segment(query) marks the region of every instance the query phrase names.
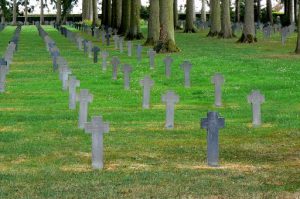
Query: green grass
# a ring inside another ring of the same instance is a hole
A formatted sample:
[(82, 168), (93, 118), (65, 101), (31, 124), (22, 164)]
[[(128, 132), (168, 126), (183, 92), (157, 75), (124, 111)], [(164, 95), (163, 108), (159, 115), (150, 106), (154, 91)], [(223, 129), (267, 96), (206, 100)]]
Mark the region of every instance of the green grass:
[[(300, 57), (292, 53), (295, 47), (296, 34), (289, 38), (286, 46), (281, 46), (279, 35), (272, 36), (270, 40), (262, 39), (260, 34), (258, 43), (252, 45), (235, 43), (236, 39), (225, 40), (206, 38), (206, 31), (195, 34), (176, 33), (176, 41), (182, 52), (171, 55), (174, 59), (171, 79), (167, 80), (164, 76), (163, 54), (156, 56), (156, 70), (150, 70), (145, 48), (142, 63), (138, 65), (135, 57), (130, 58), (113, 50), (113, 45), (109, 48), (110, 58), (115, 55), (120, 57), (121, 62), (130, 64), (134, 67), (130, 91), (124, 91), (121, 69), (118, 75), (118, 80), (113, 83), (111, 66), (106, 73), (102, 73), (100, 63), (95, 64), (71, 43), (50, 26), (43, 26), (50, 36), (56, 41), (62, 55), (68, 62), (73, 73), (81, 82), (81, 88), (89, 89), (95, 97), (89, 108), (89, 116), (102, 115), (105, 121), (109, 121), (111, 129), (104, 139), (105, 147), (105, 170), (94, 172), (91, 168), (91, 137), (77, 128), (78, 111), (68, 110), (68, 93), (62, 91), (58, 75), (52, 72), (52, 62), (43, 42), (34, 26), (21, 28), (19, 51), (15, 54), (7, 80), (7, 92), (0, 95), (0, 198), (184, 198), (215, 197), (246, 198), (274, 198), (275, 196), (300, 197), (300, 74), (299, 65)], [(200, 128), (200, 118), (205, 117), (208, 110), (217, 110), (226, 119), (226, 128), (220, 130), (220, 168), (210, 168), (206, 166), (206, 131)], [(266, 103), (262, 105), (263, 126), (259, 128), (251, 128), (251, 108), (246, 99), (252, 89), (259, 89), (266, 96)], [(174, 90), (180, 97), (180, 102), (176, 105), (175, 120), (175, 130), (164, 130), (165, 105), (161, 102), (161, 95), (168, 90)], [(142, 110), (141, 105), (142, 94), (139, 80), (149, 73), (155, 82), (152, 92), (151, 110)], [(213, 107), (214, 93), (210, 78), (217, 72), (221, 72), (225, 78), (223, 89), (223, 107), (217, 108)], [(178, 65), (186, 59), (193, 63), (191, 76), (192, 86), (189, 90), (183, 87), (183, 72)], [(15, 27), (8, 27), (0, 33), (0, 53), (3, 53)], [(108, 48), (98, 43), (103, 50)]]

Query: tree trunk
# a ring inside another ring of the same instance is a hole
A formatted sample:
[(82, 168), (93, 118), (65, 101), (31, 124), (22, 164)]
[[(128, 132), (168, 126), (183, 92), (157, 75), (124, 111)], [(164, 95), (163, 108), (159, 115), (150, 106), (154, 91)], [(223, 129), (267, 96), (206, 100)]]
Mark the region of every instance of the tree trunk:
[(261, 19), (261, 4), (260, 0), (257, 0), (257, 22), (260, 23)]
[(270, 24), (273, 24), (273, 20), (272, 9), (272, 1), (271, 0), (267, 0), (266, 5), (267, 3), (267, 18), (269, 23), (270, 21)]
[(89, 12), (88, 13), (88, 18), (91, 22), (93, 19), (93, 0), (89, 0), (88, 3)]
[(137, 40), (142, 39), (144, 38), (141, 32), (140, 31), (140, 14), (141, 0), (131, 0), (131, 8), (130, 25), (129, 32), (127, 33), (126, 38), (128, 40), (139, 39)]
[(56, 23), (60, 23), (61, 21), (61, 0), (57, 0), (56, 6), (57, 8)]
[(236, 0), (235, 3), (235, 21), (236, 23), (240, 23), (240, 0)]
[(25, 2), (24, 18), (25, 16), (24, 22), (25, 26), (28, 22), (28, 0), (25, 0), (24, 4)]
[(82, 21), (86, 20), (87, 18), (87, 0), (82, 0)]
[(130, 27), (130, 15), (131, 7), (130, 0), (122, 0), (122, 17), (121, 26), (119, 32), (119, 34), (123, 35), (127, 35), (128, 32)]
[(161, 21), (160, 32), (160, 36), (159, 41), (154, 48), (155, 51), (159, 53), (178, 52), (179, 50), (176, 45), (175, 42), (174, 28), (173, 9), (173, 0), (167, 0), (169, 1), (163, 0), (159, 0), (160, 6), (160, 16)]
[(224, 38), (231, 38), (233, 37), (231, 25), (230, 10), (230, 0), (222, 0), (222, 14), (221, 27), (221, 31), (219, 35), (219, 37)]
[(93, 11), (93, 21), (92, 22), (93, 26), (96, 26), (98, 23), (98, 11), (97, 0), (92, 0), (93, 5), (92, 3)]
[(289, 0), (289, 15), (290, 23), (294, 23), (295, 22), (294, 13), (294, 0)]
[(180, 30), (181, 28), (178, 24), (178, 5), (177, 0), (174, 0), (173, 5), (173, 13), (174, 17), (173, 15), (174, 19), (174, 26), (175, 30)]
[(294, 0), (294, 14), (295, 18), (294, 16), (295, 21), (296, 25), (298, 21), (298, 7), (299, 1), (298, 0)]
[(206, 6), (205, 8), (206, 4), (206, 0), (200, 0), (202, 1), (201, 16), (201, 20), (202, 22), (206, 22)]
[(13, 20), (12, 24), (15, 25), (17, 25), (17, 7), (16, 0), (13, 0)]
[(211, 13), (210, 14), (211, 22), (210, 33), (209, 31), (208, 36), (215, 37), (213, 36), (218, 36), (219, 32), (220, 34), (221, 26), (220, 9), (220, 1), (218, 0), (210, 0)]
[(107, 24), (110, 28), (112, 24), (112, 19), (111, 21), (112, 17), (112, 7), (111, 0), (107, 0), (107, 5), (106, 9), (107, 17), (106, 16), (107, 22)]
[(44, 24), (44, 0), (39, 0), (41, 1), (40, 8), (40, 23), (41, 25)]
[(117, 28), (117, 29), (119, 28), (121, 24), (122, 12), (122, 1), (120, 0), (113, 0), (112, 3), (112, 26), (113, 28)]
[(194, 12), (195, 8), (194, 9), (195, 5), (194, 0), (187, 0), (186, 5), (187, 6), (186, 9), (186, 20), (184, 32), (187, 33), (193, 33), (197, 32), (196, 28), (195, 27), (193, 21), (194, 23), (195, 10)]
[(299, 13), (300, 9), (300, 5), (299, 3), (298, 8), (299, 8), (298, 15), (297, 29), (298, 33), (297, 40), (297, 46), (295, 52), (298, 54), (300, 54), (300, 11)]
[(254, 15), (254, 0), (246, 0), (245, 5), (245, 11), (244, 20), (243, 33), (241, 37), (238, 41), (238, 42), (245, 43), (252, 43), (257, 41), (256, 37), (255, 36), (255, 32)]
[(102, 11), (101, 22), (102, 26), (106, 26), (107, 24), (107, 8), (106, 10), (107, 4), (107, 0), (102, 0)]
[(144, 45), (154, 45), (158, 42), (159, 38), (160, 29), (159, 14), (159, 9), (160, 11), (159, 4), (159, 0), (150, 0), (150, 7), (148, 25), (148, 33), (147, 40)]

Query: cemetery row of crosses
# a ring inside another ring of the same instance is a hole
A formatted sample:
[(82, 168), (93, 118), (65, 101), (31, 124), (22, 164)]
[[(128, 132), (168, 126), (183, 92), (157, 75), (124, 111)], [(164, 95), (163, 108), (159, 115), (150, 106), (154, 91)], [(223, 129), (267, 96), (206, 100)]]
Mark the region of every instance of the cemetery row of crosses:
[[(104, 146), (103, 139), (103, 134), (109, 132), (109, 124), (103, 120), (102, 115), (93, 116), (89, 122), (88, 116), (89, 104), (93, 102), (93, 96), (88, 89), (81, 88), (78, 93), (77, 91), (80, 86), (80, 81), (72, 73), (72, 71), (67, 62), (61, 55), (60, 51), (55, 42), (45, 31), (39, 22), (33, 22), (38, 30), (46, 45), (46, 49), (52, 57), (53, 67), (54, 72), (59, 71), (59, 78), (62, 83), (62, 91), (69, 91), (69, 109), (76, 110), (76, 103), (79, 103), (78, 128), (83, 129), (87, 134), (91, 134), (92, 140), (92, 168), (101, 170), (104, 166), (103, 150)], [(101, 59), (102, 72), (106, 72), (108, 67), (112, 67), (112, 81), (117, 80), (119, 70), (123, 71), (124, 81), (124, 89), (130, 91), (130, 84), (131, 80), (130, 75), (133, 71), (133, 67), (131, 65), (124, 63), (116, 56), (110, 58), (110, 52), (102, 50), (91, 41), (85, 39), (78, 34), (55, 22), (47, 22), (52, 25), (64, 36), (77, 45), (79, 51), (83, 51), (86, 56), (93, 59), (93, 63), (98, 63), (99, 55)], [(139, 64), (142, 59), (142, 53), (144, 49), (141, 44), (134, 46), (132, 41), (127, 41), (126, 49), (124, 50), (125, 37), (118, 35), (118, 30), (107, 26), (96, 28), (94, 23), (92, 27), (87, 25), (70, 22), (66, 23), (85, 33), (89, 33), (98, 41), (103, 45), (110, 46), (112, 40), (114, 43), (114, 49), (122, 53), (126, 50), (128, 57), (133, 57), (133, 50), (136, 49), (136, 58)], [(219, 129), (225, 128), (225, 119), (221, 117), (218, 112), (207, 112), (207, 118), (201, 118), (200, 127), (207, 130), (207, 162), (209, 166), (215, 167), (219, 165)], [(19, 35), (22, 27), (20, 24), (16, 29), (14, 34), (7, 47), (4, 57), (0, 59), (0, 92), (5, 93), (6, 76), (9, 72), (9, 68), (14, 54), (18, 48)], [(180, 96), (171, 90), (166, 90), (161, 97), (161, 102), (165, 104), (166, 108), (165, 113), (165, 128), (169, 130), (174, 129), (174, 120), (176, 112), (176, 104), (180, 103)], [(252, 21), (256, 31), (261, 31), (265, 38), (270, 38), (272, 34), (280, 33), (283, 46), (288, 36), (295, 32), (297, 26), (293, 23), (284, 27), (279, 24), (267, 24), (263, 25)], [(245, 96), (245, 103), (251, 104), (252, 108), (252, 121), (253, 127), (258, 127), (262, 125), (261, 106), (265, 101), (264, 95), (258, 90), (254, 90), (247, 96)], [(182, 85), (186, 88), (192, 87), (190, 75), (193, 66), (190, 61), (186, 60), (179, 66), (173, 66), (173, 59), (171, 55), (166, 55), (163, 61), (165, 68), (165, 78), (172, 78), (172, 67), (181, 67), (184, 78)], [(143, 95), (141, 103), (143, 109), (151, 109), (151, 90), (156, 85), (149, 75), (140, 78), (141, 91)], [(215, 107), (222, 107), (222, 86), (226, 85), (224, 76), (216, 71), (215, 75), (211, 77), (211, 82), (214, 87)], [(163, 52), (167, 49), (157, 49), (157, 45), (154, 49), (150, 49), (146, 52), (149, 58), (149, 69), (155, 70), (156, 59), (155, 58), (157, 52)], [(247, 27), (243, 29), (243, 24), (239, 23), (235, 23), (229, 28), (234, 35), (241, 31), (246, 36)], [(203, 29), (213, 28), (214, 21), (207, 22), (203, 21), (196, 21), (193, 25), (198, 28)], [(187, 22), (178, 22), (184, 26), (188, 26)], [(161, 29), (167, 28), (167, 23), (162, 25)], [(0, 30), (4, 29), (6, 25), (1, 25)], [(246, 14), (245, 19), (247, 23), (248, 16)], [(161, 21), (166, 20), (163, 16)], [(169, 45), (162, 43), (161, 46)]]
[[(79, 112), (78, 127), (88, 133), (92, 134), (92, 164), (94, 169), (102, 169), (104, 165), (103, 162), (103, 133), (109, 132), (109, 124), (103, 121), (102, 116), (96, 116), (92, 117), (91, 122), (88, 122), (88, 106), (93, 100), (93, 95), (86, 89), (81, 89), (79, 93), (76, 93), (76, 88), (80, 86), (80, 81), (76, 79), (68, 65), (67, 61), (61, 56), (59, 50), (54, 42), (37, 22), (37, 27), (40, 35), (43, 39), (52, 58), (53, 64), (53, 71), (59, 71), (59, 78), (62, 83), (62, 90), (69, 90), (69, 109), (73, 110), (76, 109), (76, 102), (79, 102)], [(207, 112), (207, 118), (201, 119), (201, 127), (207, 129), (208, 135), (207, 144), (207, 160), (209, 166), (218, 166), (218, 139), (219, 129), (225, 127), (225, 120), (219, 116), (218, 112)], [(76, 44), (79, 50), (84, 52), (89, 58), (93, 58), (94, 63), (98, 63), (98, 55), (101, 54), (102, 58), (102, 71), (106, 72), (109, 54), (106, 50), (100, 53), (100, 48), (89, 41), (81, 37), (64, 27), (56, 27), (64, 36)], [(173, 91), (167, 91), (162, 96), (162, 102), (166, 104), (166, 112), (165, 129), (174, 129), (175, 104), (179, 102), (179, 96)], [(248, 97), (248, 102), (252, 104), (253, 116), (253, 126), (257, 127), (261, 125), (261, 112), (260, 107), (264, 100), (264, 96), (258, 91), (253, 91)], [(142, 105), (143, 109), (150, 109), (151, 89), (154, 85), (154, 82), (149, 75), (147, 75), (139, 81), (143, 94)], [(215, 90), (215, 106), (218, 107), (222, 106), (222, 90), (221, 88), (224, 83), (224, 78), (221, 73), (217, 73), (211, 78), (211, 82), (214, 86)], [(123, 53), (123, 39), (113, 33), (112, 28), (105, 30), (101, 30), (103, 37), (102, 44), (110, 46), (110, 39), (113, 35), (115, 49)], [(193, 65), (188, 61), (184, 61), (180, 66), (184, 74), (184, 87), (187, 88), (191, 87), (190, 72)], [(130, 89), (130, 74), (133, 69), (129, 64), (123, 64), (124, 86), (125, 91)], [(117, 80), (117, 76), (118, 70), (121, 66), (121, 62), (118, 57), (114, 56), (111, 60), (112, 72), (112, 80)], [(167, 55), (163, 61), (165, 65), (165, 74), (166, 78), (171, 78), (171, 71), (173, 60), (171, 56)], [(156, 52), (150, 49), (147, 53), (149, 57), (149, 68), (155, 70), (155, 58)], [(139, 63), (142, 58), (142, 45), (137, 45), (136, 56)], [(128, 56), (132, 57), (132, 42), (128, 40), (127, 45)]]

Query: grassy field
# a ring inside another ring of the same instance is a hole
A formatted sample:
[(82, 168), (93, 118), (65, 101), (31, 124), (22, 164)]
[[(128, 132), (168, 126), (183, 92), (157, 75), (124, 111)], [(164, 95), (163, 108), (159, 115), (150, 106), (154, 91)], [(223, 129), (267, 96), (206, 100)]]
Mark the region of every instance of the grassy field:
[[(105, 170), (94, 172), (91, 168), (91, 137), (77, 128), (78, 111), (68, 110), (68, 93), (62, 91), (58, 74), (52, 72), (52, 60), (34, 26), (21, 28), (19, 51), (15, 54), (7, 80), (7, 92), (0, 95), (0, 198), (203, 198), (271, 198), (277, 197), (296, 198), (300, 196), (300, 57), (293, 54), (295, 46), (296, 34), (289, 38), (286, 46), (282, 46), (278, 35), (273, 36), (270, 40), (259, 38), (259, 43), (251, 45), (234, 43), (237, 39), (225, 40), (206, 38), (206, 31), (195, 34), (176, 33), (176, 41), (182, 52), (173, 55), (172, 78), (168, 80), (164, 76), (163, 54), (156, 56), (156, 70), (150, 70), (145, 48), (142, 63), (138, 65), (135, 57), (130, 58), (113, 50), (113, 45), (109, 48), (97, 43), (103, 49), (109, 50), (111, 56), (119, 56), (121, 62), (131, 64), (134, 69), (131, 75), (131, 88), (128, 92), (123, 89), (123, 76), (120, 69), (117, 81), (112, 81), (111, 65), (106, 73), (102, 72), (100, 62), (96, 65), (72, 43), (63, 37), (51, 26), (43, 26), (50, 36), (55, 40), (63, 56), (68, 62), (73, 73), (81, 82), (80, 88), (88, 88), (95, 97), (89, 108), (89, 116), (102, 115), (105, 121), (109, 121), (111, 129), (104, 137), (105, 151)], [(226, 119), (226, 128), (220, 130), (220, 168), (210, 168), (206, 166), (206, 131), (200, 128), (200, 118), (205, 117), (208, 110), (216, 110)], [(254, 89), (259, 89), (266, 96), (266, 103), (262, 105), (263, 123), (262, 128), (251, 128), (251, 107), (247, 102), (247, 95)], [(161, 95), (168, 90), (174, 90), (180, 97), (180, 101), (176, 106), (174, 130), (164, 130), (165, 106), (161, 101)], [(151, 75), (155, 82), (152, 93), (150, 110), (142, 110), (142, 91), (138, 81), (146, 74)], [(223, 88), (223, 108), (214, 108), (214, 88), (209, 79), (217, 72), (223, 73), (225, 80)], [(194, 63), (191, 73), (192, 87), (188, 89), (183, 88), (183, 72), (179, 66), (185, 59)], [(0, 33), (0, 52), (2, 55), (15, 28), (8, 27)], [(92, 37), (84, 35), (87, 39)]]

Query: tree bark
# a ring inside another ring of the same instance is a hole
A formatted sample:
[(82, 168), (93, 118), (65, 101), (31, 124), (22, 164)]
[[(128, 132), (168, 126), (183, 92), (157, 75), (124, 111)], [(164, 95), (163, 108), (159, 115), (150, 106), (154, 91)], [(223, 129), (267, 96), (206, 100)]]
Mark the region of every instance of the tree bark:
[(107, 9), (106, 8), (107, 4), (107, 0), (102, 0), (102, 9), (101, 22), (102, 26), (106, 26), (107, 24)]
[(272, 9), (272, 1), (271, 0), (267, 0), (266, 5), (267, 3), (267, 14), (268, 22), (270, 22), (270, 24), (273, 24), (273, 20)]
[(221, 26), (220, 9), (220, 1), (218, 0), (210, 0), (211, 14), (210, 12), (211, 21), (211, 25), (210, 30), (208, 34), (208, 36), (215, 37), (213, 36), (218, 36), (219, 32), (220, 34)]
[(87, 18), (87, 0), (82, 0), (82, 21), (86, 20)]
[(259, 0), (257, 0), (257, 22), (260, 23), (261, 19), (261, 1)]
[(231, 38), (233, 37), (231, 25), (230, 10), (230, 0), (222, 0), (222, 14), (221, 27), (221, 31), (219, 35), (219, 37), (224, 38)]
[(289, 15), (290, 23), (294, 23), (295, 22), (294, 13), (294, 0), (289, 0)]
[(25, 2), (24, 18), (25, 16), (24, 22), (25, 26), (28, 22), (28, 0), (25, 0), (24, 4)]
[(56, 23), (60, 23), (61, 21), (61, 0), (57, 0), (56, 6), (57, 8)]
[(294, 0), (294, 14), (295, 18), (294, 16), (295, 21), (296, 25), (298, 21), (298, 7), (299, 1), (298, 0)]
[(159, 53), (178, 52), (179, 50), (175, 43), (174, 27), (173, 10), (173, 0), (167, 0), (169, 1), (163, 0), (159, 0), (160, 6), (160, 17), (161, 21), (159, 42), (154, 46), (154, 50)]
[(246, 0), (245, 5), (245, 11), (244, 20), (243, 33), (241, 37), (238, 41), (238, 42), (245, 43), (253, 43), (257, 41), (256, 37), (255, 36), (255, 32), (254, 15), (254, 0)]
[(106, 20), (107, 18), (107, 24), (110, 28), (112, 24), (112, 19), (111, 21), (112, 17), (112, 7), (111, 0), (107, 0), (107, 7), (106, 8), (107, 12), (106, 10), (107, 15)]
[(89, 6), (88, 18), (91, 22), (93, 19), (93, 0), (89, 0), (88, 3), (89, 1), (88, 8)]
[(39, 0), (41, 1), (40, 6), (40, 23), (41, 25), (44, 24), (44, 0)]
[(92, 22), (93, 26), (96, 26), (98, 23), (98, 11), (97, 0), (92, 0), (93, 5), (92, 3), (93, 11), (93, 21)]
[(17, 7), (16, 0), (13, 0), (13, 20), (12, 24), (15, 25), (17, 25)]
[(173, 15), (174, 19), (174, 26), (175, 30), (180, 30), (181, 28), (178, 24), (178, 5), (177, 0), (174, 0), (173, 5), (173, 13), (174, 17)]
[(299, 9), (298, 14), (297, 30), (298, 31), (297, 40), (296, 51), (295, 49), (296, 54), (300, 54), (300, 11), (299, 13), (300, 9), (300, 3), (298, 6)]
[(112, 26), (113, 28), (117, 28), (117, 29), (119, 28), (121, 24), (122, 14), (122, 1), (120, 0), (113, 0), (112, 3)]
[(140, 31), (140, 14), (141, 0), (131, 0), (131, 8), (130, 25), (129, 32), (127, 33), (126, 38), (128, 40), (132, 40), (137, 39), (139, 40), (144, 38), (142, 33)]
[(235, 21), (236, 23), (240, 23), (240, 0), (236, 0), (235, 3)]
[(159, 4), (159, 0), (150, 0), (149, 16), (148, 25), (148, 34), (147, 39), (144, 45), (154, 45), (158, 42), (159, 38), (160, 29), (159, 14), (159, 9), (160, 11)]
[(187, 0), (186, 3), (186, 20), (184, 32), (187, 33), (193, 33), (197, 32), (196, 28), (195, 27), (193, 21), (194, 23), (195, 10), (194, 12), (195, 8), (195, 4), (194, 0)]
[(206, 22), (206, 6), (205, 8), (206, 4), (206, 0), (202, 0), (201, 16), (201, 20), (202, 22)]
[(119, 33), (119, 34), (123, 35), (127, 35), (128, 32), (130, 27), (130, 15), (131, 7), (130, 0), (122, 0), (122, 19), (120, 28)]

